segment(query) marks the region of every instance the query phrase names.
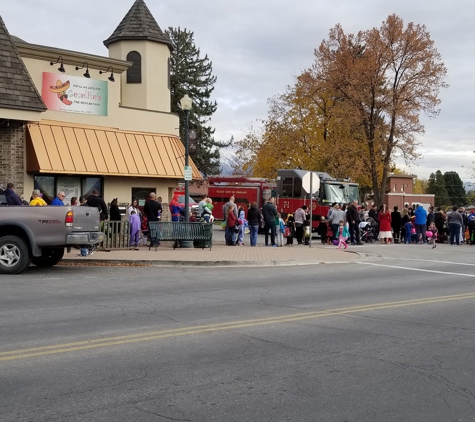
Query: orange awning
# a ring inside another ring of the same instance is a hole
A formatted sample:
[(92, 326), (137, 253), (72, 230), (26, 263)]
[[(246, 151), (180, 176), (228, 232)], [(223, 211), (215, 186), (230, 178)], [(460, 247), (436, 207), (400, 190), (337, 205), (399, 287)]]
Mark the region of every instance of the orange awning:
[[(67, 174), (148, 177), (156, 177), (184, 179), (184, 161), (185, 149), (180, 139), (172, 135), (127, 131), (110, 128), (49, 121), (43, 121), (38, 124), (32, 123), (28, 125), (27, 144), (27, 172)], [(194, 180), (203, 179), (196, 166), (190, 159)]]

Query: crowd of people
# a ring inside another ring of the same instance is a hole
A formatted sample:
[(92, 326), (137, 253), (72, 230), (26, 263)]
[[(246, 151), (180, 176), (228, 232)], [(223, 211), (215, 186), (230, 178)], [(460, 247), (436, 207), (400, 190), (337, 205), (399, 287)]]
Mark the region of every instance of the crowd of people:
[[(408, 204), (400, 211), (396, 205), (391, 212), (385, 203), (378, 208), (374, 205), (367, 210), (365, 205), (359, 206), (356, 200), (349, 204), (332, 204), (326, 216), (322, 216), (317, 229), (323, 244), (332, 243), (339, 248), (347, 248), (348, 244), (357, 245), (378, 240), (382, 243), (430, 244), (434, 249), (438, 243), (475, 245), (475, 209), (473, 206), (468, 212), (462, 207), (454, 206), (446, 212), (441, 208), (429, 207), (427, 212), (420, 204), (412, 208)], [(307, 207), (303, 205), (283, 220), (275, 205), (274, 197), (269, 197), (260, 210), (256, 202), (251, 202), (248, 209), (236, 205), (233, 195), (223, 207), (223, 212), (226, 246), (244, 246), (244, 235), (249, 233), (249, 245), (256, 247), (259, 228), (264, 229), (264, 245), (273, 247), (290, 246), (294, 244), (308, 244), (311, 231), (311, 216)], [(162, 198), (151, 192), (141, 212), (137, 198), (133, 198), (125, 217), (130, 222), (130, 247), (137, 247), (139, 243), (149, 232), (149, 222), (160, 221), (162, 213)], [(106, 220), (121, 222), (122, 218), (117, 198), (112, 199), (110, 210), (95, 188), (87, 197), (71, 197), (70, 206), (88, 206), (97, 208), (102, 222)], [(36, 189), (32, 191), (30, 202), (23, 201), (17, 194), (13, 183), (9, 183), (4, 193), (8, 205), (46, 206), (40, 191)], [(202, 221), (208, 223), (214, 221), (212, 200), (204, 194), (196, 209), (192, 212), (189, 221), (194, 222)], [(181, 205), (173, 201), (169, 205), (172, 222), (184, 221), (184, 211)], [(52, 201), (51, 206), (64, 206), (65, 193), (61, 190)], [(155, 241), (152, 246), (158, 246), (159, 242)]]
[(422, 205), (417, 205), (413, 208), (407, 204), (401, 211), (396, 205), (391, 212), (385, 204), (378, 208), (374, 205), (367, 211), (364, 205), (358, 209), (356, 200), (347, 207), (334, 204), (330, 209), (326, 218), (322, 217), (322, 222), (318, 230), (325, 233), (322, 237), (322, 242), (326, 242), (328, 237), (326, 231), (327, 222), (332, 232), (332, 239), (335, 244), (339, 244), (338, 226), (342, 220), (349, 229), (349, 234), (348, 238), (354, 246), (362, 243), (360, 238), (363, 232), (366, 241), (378, 240), (382, 243), (428, 244), (435, 248), (438, 243), (448, 243), (452, 245), (459, 245), (463, 243), (475, 245), (475, 207), (468, 212), (462, 207), (454, 206), (446, 212), (440, 207), (435, 209), (431, 205), (426, 212)]
[(304, 205), (295, 212), (295, 215), (290, 214), (285, 221), (277, 210), (274, 197), (270, 197), (263, 205), (262, 209), (258, 209), (258, 204), (254, 201), (250, 203), (246, 214), (246, 210), (242, 207), (238, 208), (235, 202), (235, 197), (231, 196), (229, 200), (223, 207), (223, 212), (224, 220), (222, 225), (225, 230), (225, 237), (227, 246), (244, 246), (244, 235), (249, 232), (249, 246), (256, 247), (257, 243), (259, 228), (264, 229), (264, 246), (273, 247), (280, 247), (284, 246), (284, 238), (286, 238), (286, 245), (292, 245), (295, 237), (298, 244), (308, 243), (309, 235), (304, 236), (304, 228), (308, 227), (307, 233), (310, 233), (310, 215), (306, 206)]

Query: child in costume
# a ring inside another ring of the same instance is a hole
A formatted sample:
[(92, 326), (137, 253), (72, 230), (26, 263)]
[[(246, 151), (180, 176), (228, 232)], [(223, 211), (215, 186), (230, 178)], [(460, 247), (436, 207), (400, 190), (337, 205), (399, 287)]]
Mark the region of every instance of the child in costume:
[(281, 215), (279, 212), (277, 215), (278, 223), (276, 227), (276, 243), (278, 247), (282, 247), (283, 245), (283, 241), (285, 228), (285, 224), (283, 218), (282, 220)]
[(432, 246), (432, 248), (436, 248), (436, 242), (438, 231), (438, 230), (435, 225), (435, 222), (431, 222), (431, 223), (429, 226), (428, 231), (430, 231), (432, 232), (432, 236), (430, 237), (428, 242), (430, 246), (431, 244)]
[(244, 245), (244, 237), (245, 231), (248, 226), (248, 222), (246, 218), (245, 217), (245, 210), (241, 207), (238, 212), (239, 216), (238, 220), (240, 223), (238, 235), (237, 243), (240, 247)]
[(346, 242), (349, 236), (349, 232), (343, 220), (340, 220), (337, 234), (339, 243), (338, 244), (338, 248), (339, 250), (343, 244), (344, 248), (345, 249), (349, 248)]
[(408, 221), (404, 226), (404, 244), (409, 244), (411, 243), (412, 231), (414, 227), (411, 221)]
[(201, 216), (205, 221), (207, 223), (211, 222), (215, 219), (214, 218), (212, 214), (212, 211), (214, 207), (212, 203), (212, 202), (211, 198), (206, 198), (205, 201), (206, 202), (203, 206), (203, 211)]
[(320, 235), (322, 244), (326, 244), (327, 242), (327, 229), (328, 229), (326, 221), (324, 216), (321, 216), (321, 220), (320, 222), (317, 230), (319, 235)]
[(140, 237), (141, 221), (139, 216), (134, 209), (130, 213), (129, 219), (130, 229), (130, 246), (133, 246), (138, 247)]

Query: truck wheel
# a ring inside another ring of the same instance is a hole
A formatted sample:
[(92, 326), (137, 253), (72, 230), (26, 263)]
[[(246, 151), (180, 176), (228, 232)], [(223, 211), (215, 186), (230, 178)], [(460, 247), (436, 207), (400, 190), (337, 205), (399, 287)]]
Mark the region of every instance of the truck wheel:
[(31, 262), (31, 257), (28, 248), (23, 239), (13, 235), (5, 236), (0, 238), (0, 273), (9, 274), (18, 274), (28, 268)]
[(41, 257), (32, 257), (32, 263), (39, 267), (51, 267), (55, 265), (60, 262), (63, 257), (64, 253), (64, 248), (43, 248), (43, 251)]

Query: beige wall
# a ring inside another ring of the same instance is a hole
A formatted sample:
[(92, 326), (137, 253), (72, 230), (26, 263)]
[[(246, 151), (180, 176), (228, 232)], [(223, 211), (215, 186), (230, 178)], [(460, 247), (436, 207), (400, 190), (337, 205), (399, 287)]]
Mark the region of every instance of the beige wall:
[[(104, 200), (109, 204), (113, 198), (118, 198), (119, 203), (129, 203), (132, 196), (132, 188), (140, 187), (156, 189), (157, 196), (162, 196), (164, 203), (168, 203), (172, 196), (175, 189), (178, 185), (179, 180), (158, 178), (124, 177), (108, 177), (104, 177)], [(29, 200), (29, 199), (34, 188), (34, 177), (25, 172), (24, 177), (24, 185), (23, 190), (25, 199)]]
[(109, 57), (126, 61), (128, 52), (135, 51), (141, 54), (142, 84), (127, 84), (126, 71), (121, 76), (122, 91), (121, 104), (124, 106), (164, 112), (170, 112), (170, 93), (168, 85), (168, 60), (170, 56), (170, 52), (167, 45), (154, 42), (134, 41), (120, 41), (109, 46)]
[(168, 192), (172, 192), (178, 185), (179, 180), (168, 179), (150, 178), (112, 177), (104, 177), (104, 200), (108, 203), (114, 198), (118, 198), (119, 203), (129, 203), (132, 196), (132, 187), (155, 188), (157, 196), (162, 196), (164, 202), (168, 202), (171, 197)]
[[(24, 199), (29, 201), (32, 192), (34, 188), (34, 179), (33, 175), (27, 174), (25, 170), (24, 175), (24, 182), (23, 195)], [(26, 169), (26, 163), (24, 168)]]
[[(116, 128), (123, 130), (128, 130), (148, 132), (178, 135), (179, 120), (177, 115), (161, 111), (129, 108), (120, 106), (121, 96), (121, 86), (122, 76), (117, 74), (115, 83), (108, 81), (108, 73), (100, 75), (98, 69), (88, 67), (92, 78), (106, 81), (108, 85), (108, 116), (99, 116), (53, 111), (47, 111), (41, 114), (42, 119)], [(57, 68), (51, 65), (47, 61), (29, 58), (22, 58), (40, 94), (42, 90), (42, 72), (57, 72)], [(84, 69), (76, 71), (74, 66), (65, 64), (66, 71), (65, 75), (82, 77)], [(128, 95), (140, 97), (140, 84), (129, 84), (130, 90)], [(161, 90), (156, 92), (165, 92), (162, 101), (168, 98), (168, 111), (169, 107), (170, 95), (167, 87), (165, 91)], [(165, 79), (165, 85), (168, 79), (159, 74), (156, 78)]]
[(42, 112), (37, 112), (22, 110), (10, 109), (4, 108), (0, 108), (0, 119), (5, 119), (23, 121), (34, 121), (36, 122), (41, 120), (42, 116)]

